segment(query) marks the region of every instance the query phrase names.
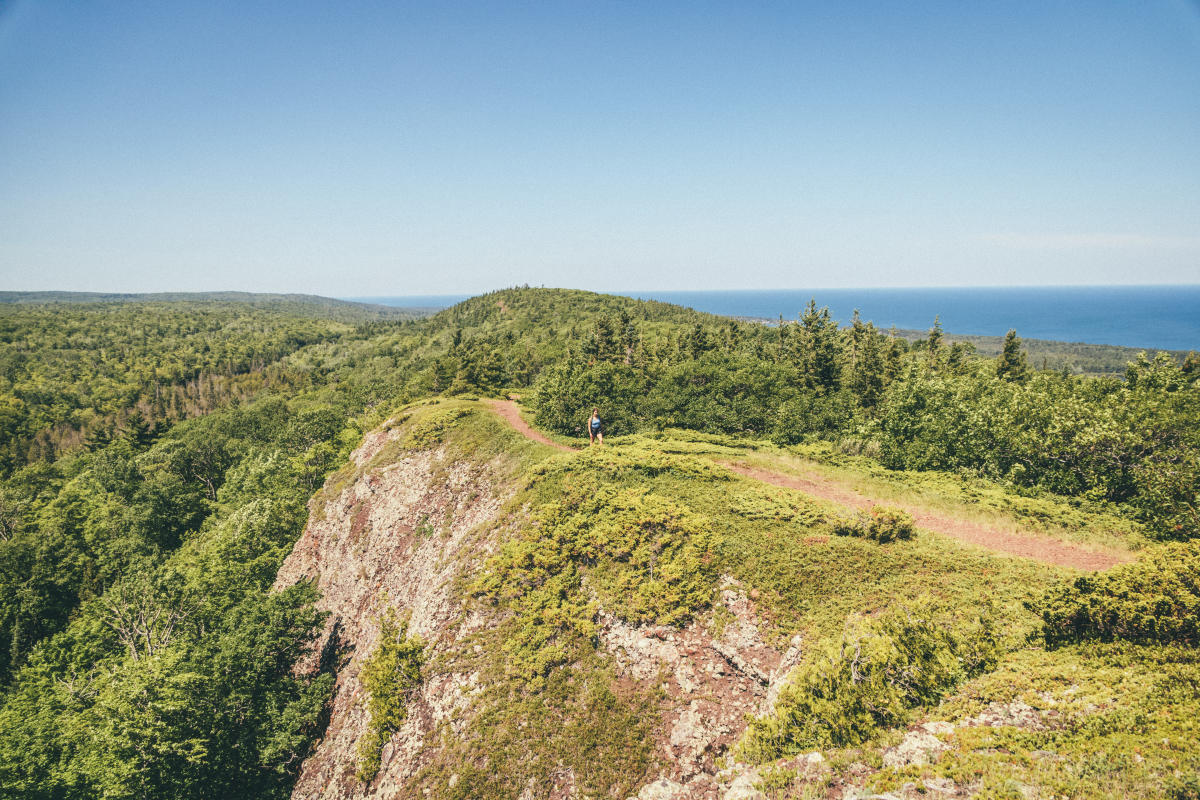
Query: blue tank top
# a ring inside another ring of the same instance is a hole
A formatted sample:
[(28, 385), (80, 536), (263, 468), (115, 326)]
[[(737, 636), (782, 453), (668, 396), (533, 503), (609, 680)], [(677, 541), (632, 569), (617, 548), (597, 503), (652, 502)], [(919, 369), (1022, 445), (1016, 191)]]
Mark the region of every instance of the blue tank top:
[(590, 424), (593, 431), (599, 430), (601, 426), (601, 420), (598, 418), (593, 418)]

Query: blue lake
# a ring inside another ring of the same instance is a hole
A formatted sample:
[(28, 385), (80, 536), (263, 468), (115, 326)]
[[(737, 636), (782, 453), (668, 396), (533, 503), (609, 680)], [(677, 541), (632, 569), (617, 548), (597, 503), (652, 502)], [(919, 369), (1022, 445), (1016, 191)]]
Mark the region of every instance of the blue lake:
[[(811, 297), (821, 306), (828, 306), (836, 319), (846, 323), (856, 307), (864, 318), (883, 328), (928, 329), (938, 315), (945, 330), (951, 333), (1002, 336), (1012, 327), (1025, 338), (1182, 350), (1200, 349), (1200, 285), (1178, 286), (1012, 287), (994, 288), (826, 289), (772, 290), (615, 292), (633, 297), (673, 303), (716, 314), (749, 317), (795, 319)], [(447, 307), (470, 295), (351, 298), (385, 305)]]

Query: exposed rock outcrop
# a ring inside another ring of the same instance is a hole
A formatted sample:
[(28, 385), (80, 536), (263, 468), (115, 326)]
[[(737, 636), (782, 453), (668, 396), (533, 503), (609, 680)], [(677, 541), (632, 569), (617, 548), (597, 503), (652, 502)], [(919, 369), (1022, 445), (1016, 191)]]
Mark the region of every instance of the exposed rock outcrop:
[[(383, 748), (379, 775), (368, 784), (356, 780), (357, 744), (368, 723), (359, 675), (364, 660), (374, 652), (379, 634), (379, 616), (385, 605), (409, 614), (409, 633), (423, 637), (431, 660), (483, 622), (462, 612), (450, 584), (475, 549), (469, 533), (496, 517), (506, 498), (489, 470), (463, 462), (447, 463), (441, 451), (403, 453), (391, 463), (372, 465), (372, 460), (398, 436), (385, 429), (370, 433), (351, 457), (357, 472), (335, 496), (317, 495), (308, 526), (278, 573), (277, 588), (305, 579), (314, 580), (322, 594), (318, 607), (331, 612), (318, 652), (334, 645), (348, 657), (339, 668), (329, 723), (324, 736), (303, 766), (292, 797), (310, 798), (392, 797), (428, 759), (427, 737), (440, 725), (461, 726), (477, 677), (449, 671), (427, 675), (402, 727)], [(299, 668), (315, 668), (315, 659)]]
[[(399, 433), (384, 428), (367, 435), (347, 470), (335, 475), (312, 503), (310, 522), (277, 576), (276, 587), (313, 579), (322, 593), (319, 606), (331, 614), (316, 651), (299, 669), (314, 670), (331, 652), (342, 653), (328, 726), (301, 770), (293, 795), (296, 800), (405, 797), (412, 778), (438, 756), (440, 736), (461, 734), (470, 723), (480, 676), (448, 666), (463, 640), (493, 620), (461, 606), (455, 587), (456, 578), (492, 553), (502, 532), (494, 525), (514, 489), (501, 485), (496, 469), (449, 459), (443, 450), (410, 452), (399, 448)], [(619, 678), (656, 687), (666, 697), (655, 743), (663, 773), (639, 790), (638, 800), (758, 800), (758, 773), (743, 766), (718, 774), (718, 761), (745, 730), (746, 717), (769, 709), (788, 671), (800, 660), (801, 642), (797, 637), (783, 653), (765, 643), (752, 595), (727, 576), (716, 595), (717, 614), (682, 628), (630, 624), (602, 610), (597, 617), (597, 644), (611, 656)], [(364, 661), (375, 652), (384, 608), (399, 609), (408, 619), (408, 632), (426, 641), (429, 667), (418, 693), (408, 701), (408, 717), (383, 748), (378, 775), (368, 783), (356, 779), (357, 749), (369, 722), (360, 674)], [(521, 797), (571, 798), (578, 795), (575, 773), (566, 768), (551, 774), (549, 784), (527, 785)]]
[(1004, 703), (996, 702), (991, 704), (978, 715), (963, 720), (958, 724), (965, 726), (1003, 727), (1009, 726), (1031, 730), (1043, 730), (1049, 727), (1048, 722), (1058, 717), (1057, 712), (1052, 711), (1042, 712), (1019, 699)]
[(883, 763), (885, 767), (900, 767), (910, 765), (924, 765), (934, 762), (942, 752), (948, 749), (947, 745), (931, 733), (922, 729), (917, 729), (908, 732), (900, 743), (894, 747), (886, 749), (883, 754)]
[(755, 606), (738, 582), (726, 576), (717, 597), (730, 617), (718, 635), (698, 621), (680, 629), (664, 626), (632, 626), (603, 611), (600, 616), (600, 642), (614, 657), (620, 672), (639, 681), (657, 681), (672, 703), (666, 713), (665, 736), (657, 743), (664, 761), (671, 768), (668, 774), (642, 791), (674, 798), (755, 797), (753, 785), (758, 775), (737, 774), (729, 777), (730, 785), (723, 785), (716, 775), (716, 762), (744, 732), (747, 715), (759, 713), (769, 707), (785, 674), (799, 659), (800, 645), (798, 638), (783, 656), (763, 641)]

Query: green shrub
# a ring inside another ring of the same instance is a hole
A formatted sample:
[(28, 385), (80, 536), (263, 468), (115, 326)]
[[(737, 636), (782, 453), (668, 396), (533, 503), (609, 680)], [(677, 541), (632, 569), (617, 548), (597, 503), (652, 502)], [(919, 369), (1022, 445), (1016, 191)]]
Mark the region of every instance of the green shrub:
[(913, 517), (904, 510), (886, 507), (876, 507), (871, 510), (867, 533), (867, 537), (882, 544), (898, 539), (905, 540), (911, 539), (915, 533)]
[(598, 407), (606, 435), (622, 435), (634, 432), (638, 428), (640, 419), (639, 405), (646, 392), (643, 381), (632, 368), (624, 364), (603, 362), (584, 367), (565, 362), (543, 372), (534, 388), (530, 402), (537, 426), (566, 435), (586, 435), (585, 428), (593, 407)]
[(780, 445), (794, 444), (820, 436), (833, 436), (853, 429), (861, 413), (857, 399), (850, 391), (841, 391), (828, 394), (807, 392), (780, 404), (775, 413), (771, 436), (772, 441)]
[(430, 411), (412, 424), (405, 441), (406, 446), (410, 449), (422, 449), (431, 447), (441, 442), (446, 431), (459, 420), (473, 412), (469, 409), (463, 408), (449, 408)]
[[(634, 489), (621, 491), (605, 488), (590, 490), (574, 500), (543, 505), (530, 526), (493, 556), (481, 576), (467, 588), (477, 597), (512, 610), (514, 630), (504, 645), (510, 674), (538, 686), (553, 667), (569, 662), (578, 643), (595, 635), (596, 604), (628, 622), (684, 625), (710, 604), (715, 576), (708, 521), (657, 495)], [(590, 591), (583, 591), (585, 577)]]
[(618, 493), (590, 519), (580, 520), (584, 558), (594, 566), (591, 583), (600, 599), (620, 617), (634, 624), (649, 623), (683, 626), (710, 602), (715, 574), (711, 555), (712, 543), (707, 521), (662, 497), (634, 490)]
[(914, 520), (911, 515), (902, 509), (880, 506), (875, 506), (867, 513), (860, 513), (851, 517), (844, 517), (834, 522), (833, 529), (836, 535), (862, 537), (883, 544), (898, 540), (910, 540), (915, 534)]
[(1145, 521), (1150, 535), (1161, 540), (1186, 541), (1200, 536), (1200, 452), (1184, 447), (1160, 448), (1134, 470), (1139, 490), (1132, 503), (1139, 518)]
[(715, 465), (709, 460), (688, 455), (666, 452), (656, 442), (637, 436), (616, 446), (607, 446), (603, 448), (587, 448), (573, 457), (570, 462), (557, 461), (547, 462), (532, 469), (530, 473), (538, 477), (555, 473), (577, 475), (583, 470), (610, 480), (633, 478), (639, 481), (663, 475), (669, 475), (707, 481), (729, 481), (733, 477), (727, 469)]
[(756, 487), (733, 494), (729, 499), (729, 508), (732, 513), (750, 520), (766, 520), (784, 522), (798, 521), (807, 526), (818, 524), (825, 518), (819, 507), (806, 499), (799, 499), (780, 492), (774, 492)]
[(1043, 618), (1043, 636), (1048, 644), (1055, 645), (1097, 639), (1102, 641), (1125, 640), (1140, 643), (1178, 644), (1192, 646), (1200, 645), (1200, 543), (1168, 544), (1144, 556), (1136, 562), (1117, 567), (1106, 573), (1084, 576), (1050, 590), (1031, 608)]
[(1165, 786), (1166, 796), (1169, 800), (1200, 800), (1200, 775), (1193, 774), (1172, 777)]
[(380, 621), (381, 627), (378, 647), (362, 668), (360, 677), (368, 696), (367, 705), (370, 718), (367, 729), (358, 745), (358, 763), (356, 775), (360, 781), (371, 781), (378, 772), (383, 746), (407, 718), (407, 702), (422, 682), (421, 670), (424, 662), (424, 644), (420, 638), (407, 636), (407, 622), (398, 620), (390, 609)]
[(832, 529), (835, 534), (839, 536), (865, 537), (866, 530), (868, 525), (864, 515), (860, 513), (850, 516), (840, 517), (833, 521), (832, 525)]
[(755, 357), (710, 353), (697, 360), (687, 360), (669, 367), (659, 377), (644, 399), (647, 416), (660, 428), (681, 427), (713, 433), (767, 435), (773, 426), (773, 409), (792, 396), (796, 377), (793, 368)]
[(974, 619), (957, 620), (946, 614), (926, 612), (911, 614), (903, 610), (888, 613), (864, 634), (842, 643), (840, 648), (819, 653), (794, 671), (781, 691), (771, 714), (752, 720), (738, 748), (738, 756), (759, 763), (808, 749), (855, 745), (869, 739), (881, 729), (905, 724), (910, 709), (939, 701), (963, 681), (995, 666), (1001, 651), (994, 613), (987, 607)]

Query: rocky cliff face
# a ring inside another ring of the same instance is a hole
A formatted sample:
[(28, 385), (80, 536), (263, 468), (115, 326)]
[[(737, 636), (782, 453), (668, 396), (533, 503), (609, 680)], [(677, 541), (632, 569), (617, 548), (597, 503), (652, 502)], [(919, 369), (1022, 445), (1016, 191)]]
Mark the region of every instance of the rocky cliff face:
[(782, 679), (800, 657), (799, 639), (783, 655), (763, 642), (753, 604), (735, 581), (726, 577), (718, 600), (732, 618), (717, 636), (704, 624), (693, 623), (681, 629), (664, 626), (631, 626), (610, 615), (601, 614), (600, 640), (605, 649), (614, 656), (619, 673), (640, 681), (659, 680), (669, 699), (658, 747), (666, 768), (659, 783), (650, 785), (657, 797), (669, 784), (671, 797), (715, 798), (724, 794), (719, 775), (716, 762), (743, 733), (746, 715), (761, 713), (774, 698)]
[[(461, 462), (448, 463), (442, 450), (410, 453), (374, 469), (370, 462), (397, 439), (396, 432), (380, 431), (370, 434), (351, 458), (358, 474), (335, 496), (321, 495), (314, 501), (308, 525), (277, 576), (277, 588), (305, 579), (314, 579), (322, 594), (319, 606), (330, 614), (318, 651), (336, 649), (347, 654), (340, 665), (330, 719), (325, 735), (304, 765), (294, 791), (294, 798), (400, 797), (400, 787), (425, 763), (425, 739), (437, 726), (468, 706), (474, 675), (450, 672), (429, 675), (414, 699), (402, 729), (385, 745), (379, 775), (370, 784), (356, 780), (356, 746), (368, 723), (359, 674), (365, 659), (374, 651), (380, 630), (379, 616), (386, 605), (410, 614), (409, 631), (425, 639), (432, 659), (480, 623), (463, 612), (455, 598), (452, 583), (470, 553), (464, 553), (471, 531), (494, 519), (507, 497), (488, 469)], [(316, 668), (316, 656), (302, 668)]]
[[(331, 478), (326, 490), (313, 501), (308, 526), (278, 574), (277, 587), (314, 579), (322, 594), (319, 607), (331, 613), (317, 651), (301, 669), (316, 669), (322, 653), (340, 653), (335, 694), (326, 733), (304, 764), (293, 795), (297, 800), (411, 797), (411, 779), (437, 756), (438, 736), (460, 730), (469, 721), (480, 678), (477, 673), (455, 672), (445, 655), (489, 621), (484, 612), (464, 607), (454, 584), (464, 570), (474, 570), (505, 534), (496, 523), (512, 493), (493, 468), (450, 459), (444, 448), (416, 452), (399, 450), (399, 433), (385, 429), (370, 433), (352, 457), (352, 469)], [(601, 610), (597, 621), (599, 643), (620, 679), (658, 688), (664, 697), (654, 743), (658, 766), (645, 778), (644, 797), (716, 798), (754, 793), (736, 771), (718, 772), (718, 761), (744, 731), (746, 715), (762, 712), (799, 656), (799, 640), (782, 654), (764, 642), (751, 593), (727, 577), (718, 593), (720, 631), (709, 620), (681, 628), (631, 625)], [(369, 783), (356, 778), (357, 746), (369, 723), (360, 671), (377, 646), (383, 609), (393, 608), (409, 616), (409, 632), (423, 638), (432, 664), (400, 730), (384, 745), (379, 774)], [(575, 779), (568, 768), (551, 786), (528, 785), (521, 797), (575, 797)]]

